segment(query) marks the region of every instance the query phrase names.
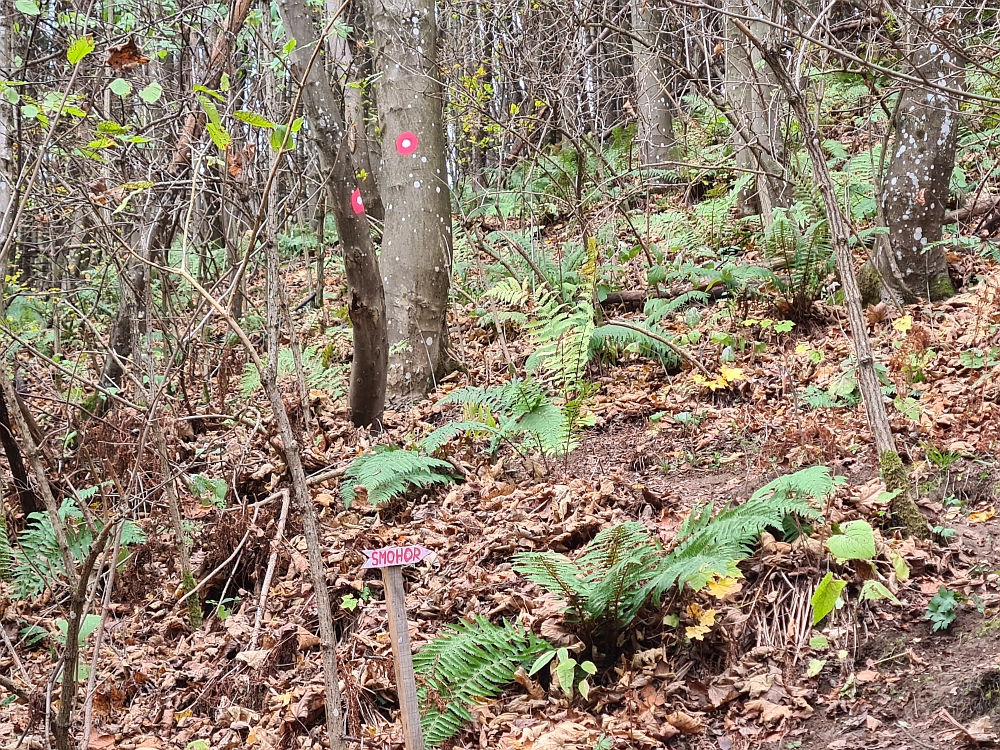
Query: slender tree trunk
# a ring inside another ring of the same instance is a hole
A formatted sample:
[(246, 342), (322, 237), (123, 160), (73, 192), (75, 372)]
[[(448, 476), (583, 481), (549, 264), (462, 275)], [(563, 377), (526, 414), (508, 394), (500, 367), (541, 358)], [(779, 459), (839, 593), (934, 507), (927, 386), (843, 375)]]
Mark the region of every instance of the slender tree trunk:
[(380, 186), (387, 211), (381, 253), (391, 353), (388, 386), (392, 397), (420, 398), (432, 387), (447, 358), (447, 308), (452, 256), (451, 211), (443, 126), (442, 95), (436, 63), (437, 37), (434, 0), (371, 0), (368, 7), (378, 82), (376, 93), (382, 136)]
[(388, 349), (386, 338), (386, 315), (381, 276), (363, 208), (355, 202), (356, 179), (348, 143), (344, 136), (343, 103), (320, 65), (312, 65), (305, 80), (301, 78), (306, 72), (311, 52), (320, 41), (303, 2), (299, 0), (280, 0), (278, 7), (286, 31), (298, 41), (291, 57), (293, 71), (302, 83), (304, 102), (311, 130), (315, 137), (323, 171), (330, 175), (326, 182), (330, 207), (333, 212), (344, 257), (349, 296), (348, 309), (352, 322), (354, 348), (349, 397), (352, 420), (358, 426), (374, 425), (381, 417), (385, 402)]
[[(877, 260), (879, 270), (890, 292), (909, 303), (919, 298), (937, 300), (950, 296), (954, 291), (948, 272), (945, 247), (933, 244), (942, 239), (951, 177), (955, 163), (959, 116), (959, 101), (949, 94), (926, 87), (909, 86), (902, 92), (894, 123), (896, 133), (890, 164), (882, 182), (882, 213), (889, 232), (879, 238)], [(953, 49), (945, 44), (940, 35), (948, 30), (939, 27), (940, 9), (930, 12), (923, 0), (917, 0), (912, 12), (918, 21), (911, 30), (909, 42), (914, 48), (910, 60), (916, 72), (930, 82), (953, 89), (961, 88), (962, 68)], [(936, 39), (929, 36), (925, 24), (939, 32)]]
[(921, 537), (927, 536), (927, 523), (914, 502), (892, 433), (876, 371), (850, 245), (850, 232), (839, 203), (833, 181), (822, 150), (820, 136), (809, 114), (805, 99), (797, 83), (792, 81), (776, 49), (767, 46), (753, 35), (752, 31), (737, 19), (734, 23), (761, 53), (777, 84), (782, 89), (799, 124), (806, 150), (811, 160), (814, 180), (824, 203), (857, 359), (858, 382), (879, 460), (883, 478), (889, 490), (898, 491), (892, 503), (893, 518), (911, 535)]

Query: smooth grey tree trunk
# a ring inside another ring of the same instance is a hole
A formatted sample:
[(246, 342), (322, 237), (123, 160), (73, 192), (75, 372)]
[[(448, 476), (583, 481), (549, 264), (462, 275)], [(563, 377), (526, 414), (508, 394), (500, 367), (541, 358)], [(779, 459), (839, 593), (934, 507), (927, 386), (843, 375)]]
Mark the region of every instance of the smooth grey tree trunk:
[(451, 211), (442, 114), (443, 95), (437, 68), (437, 29), (434, 0), (370, 0), (367, 9), (374, 42), (375, 69), (378, 76), (376, 99), (381, 130), (381, 160), (379, 179), (386, 215), (380, 260), (385, 291), (390, 349), (389, 396), (397, 398), (422, 398), (434, 384), (447, 359), (447, 307), (452, 258)]
[(787, 20), (780, 4), (773, 0), (727, 0), (726, 9), (730, 15), (727, 25), (729, 40), (727, 53), (726, 96), (740, 124), (736, 134), (739, 150), (736, 161), (740, 167), (755, 172), (755, 193), (748, 192), (739, 198), (747, 215), (759, 211), (765, 225), (769, 225), (774, 208), (789, 206), (792, 202), (791, 185), (786, 176), (787, 155), (781, 127), (787, 116), (787, 105), (769, 67), (764, 64), (762, 55), (737, 28), (732, 19), (738, 19), (764, 46), (774, 46), (779, 40), (779, 29), (762, 18), (780, 24)]
[[(934, 300), (946, 298), (954, 292), (948, 273), (945, 248), (934, 244), (942, 239), (951, 177), (955, 163), (960, 102), (951, 95), (925, 86), (911, 86), (902, 91), (894, 122), (896, 136), (891, 149), (891, 161), (882, 182), (881, 208), (888, 235), (880, 238), (876, 262), (888, 291), (905, 302), (911, 302), (919, 298)], [(910, 30), (911, 63), (918, 74), (930, 82), (953, 89), (961, 87), (962, 69), (954, 51), (944, 46), (939, 32), (937, 42), (924, 28)], [(914, 15), (938, 31), (936, 14), (917, 6)]]
[(386, 337), (386, 310), (378, 264), (366, 217), (354, 209), (354, 194), (357, 184), (349, 142), (344, 126), (343, 99), (334, 88), (318, 59), (308, 66), (316, 46), (320, 41), (304, 0), (280, 0), (277, 7), (286, 31), (297, 43), (291, 55), (292, 71), (302, 83), (303, 97), (311, 133), (320, 156), (321, 169), (330, 176), (325, 184), (343, 252), (348, 289), (348, 312), (352, 321), (353, 353), (349, 395), (352, 422), (359, 427), (374, 424), (380, 421), (385, 402), (388, 349)]
[(673, 130), (673, 116), (666, 86), (666, 73), (662, 55), (668, 40), (664, 28), (664, 15), (662, 9), (655, 6), (655, 0), (632, 0), (633, 60), (636, 84), (638, 129), (637, 140), (643, 168), (664, 168), (672, 158), (676, 142)]

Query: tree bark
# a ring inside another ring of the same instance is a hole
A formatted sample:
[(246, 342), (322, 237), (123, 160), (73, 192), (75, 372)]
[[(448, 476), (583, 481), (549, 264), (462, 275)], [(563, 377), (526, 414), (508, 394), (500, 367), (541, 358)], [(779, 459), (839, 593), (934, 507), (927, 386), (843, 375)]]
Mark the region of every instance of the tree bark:
[(666, 73), (661, 54), (667, 42), (667, 36), (664, 30), (664, 12), (655, 5), (656, 0), (632, 0), (633, 56), (637, 97), (637, 117), (638, 121), (637, 138), (642, 166), (646, 168), (664, 168), (666, 162), (670, 162), (676, 143), (673, 128), (673, 117), (666, 84)]
[(763, 0), (759, 4), (752, 0), (728, 0), (726, 6), (729, 13), (729, 43), (727, 47), (726, 95), (740, 124), (736, 132), (739, 150), (736, 161), (740, 167), (756, 171), (755, 192), (742, 195), (740, 200), (747, 214), (759, 212), (765, 225), (769, 225), (774, 208), (789, 206), (792, 201), (791, 186), (786, 177), (787, 156), (781, 127), (787, 111), (780, 95), (780, 89), (771, 70), (763, 62), (763, 54), (738, 31), (741, 25), (764, 45), (775, 45), (779, 40), (779, 25), (749, 19), (760, 18), (779, 24), (785, 20), (781, 4), (773, 0)]
[(354, 346), (349, 395), (352, 422), (359, 427), (377, 423), (384, 409), (388, 351), (384, 294), (376, 256), (365, 214), (355, 212), (353, 195), (356, 183), (348, 142), (344, 134), (343, 103), (320, 64), (309, 65), (309, 58), (320, 39), (310, 19), (305, 3), (298, 0), (282, 0), (277, 4), (286, 32), (298, 42), (291, 55), (293, 73), (300, 79), (310, 130), (320, 155), (321, 168), (330, 175), (326, 183), (330, 208), (333, 212), (344, 257), (348, 289), (348, 311), (352, 320)]
[(375, 66), (378, 77), (376, 96), (382, 135), (382, 160), (379, 176), (386, 217), (381, 253), (390, 345), (389, 394), (397, 398), (419, 398), (428, 392), (447, 361), (447, 308), (452, 256), (451, 211), (445, 152), (441, 87), (436, 66), (437, 37), (434, 0), (368, 0), (369, 24), (373, 32)]
[[(917, 299), (938, 300), (952, 295), (954, 291), (948, 272), (945, 247), (933, 244), (941, 240), (946, 219), (950, 182), (955, 163), (960, 103), (948, 93), (926, 87), (910, 86), (902, 91), (894, 123), (896, 134), (890, 163), (882, 182), (881, 205), (888, 234), (879, 238), (877, 264), (890, 293), (908, 303)], [(938, 39), (929, 38), (924, 23), (938, 31), (937, 17), (919, 0), (913, 14), (921, 23), (911, 31), (912, 65), (920, 76), (933, 83), (953, 89), (961, 88), (962, 77), (955, 51)]]

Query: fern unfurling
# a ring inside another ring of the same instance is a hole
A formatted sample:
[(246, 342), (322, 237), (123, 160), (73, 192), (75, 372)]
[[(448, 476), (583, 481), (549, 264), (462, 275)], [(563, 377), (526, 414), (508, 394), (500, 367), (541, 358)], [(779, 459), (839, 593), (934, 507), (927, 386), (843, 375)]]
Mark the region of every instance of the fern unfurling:
[(454, 481), (453, 467), (446, 461), (421, 455), (417, 452), (398, 448), (380, 446), (372, 453), (366, 453), (356, 458), (346, 471), (340, 492), (347, 507), (356, 497), (355, 485), (363, 485), (367, 491), (369, 500), (376, 506), (385, 504), (413, 487), (425, 488), (435, 484), (446, 484)]
[(493, 625), (478, 615), (474, 622), (449, 625), (444, 635), (439, 636), (419, 650), (414, 656), (414, 669), (420, 685), (418, 695), (421, 705), (423, 736), (428, 745), (437, 746), (458, 732), (464, 724), (472, 719), (469, 707), (484, 699), (495, 697), (512, 681), (518, 668), (528, 666), (541, 654), (552, 649), (550, 645), (519, 625), (505, 621), (502, 626)]

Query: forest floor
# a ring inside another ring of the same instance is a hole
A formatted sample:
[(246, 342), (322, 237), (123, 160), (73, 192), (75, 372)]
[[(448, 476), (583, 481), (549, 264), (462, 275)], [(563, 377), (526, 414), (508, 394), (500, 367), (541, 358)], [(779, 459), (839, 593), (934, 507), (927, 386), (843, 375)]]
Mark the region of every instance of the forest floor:
[[(598, 390), (587, 405), (597, 422), (566, 458), (488, 457), (479, 445), (463, 442), (451, 456), (468, 473), (464, 483), (376, 510), (359, 501), (345, 511), (335, 478), (312, 488), (325, 534), (327, 574), (335, 602), (349, 734), (364, 748), (400, 747), (398, 715), (380, 576), (361, 569), (364, 549), (416, 542), (438, 553), (434, 560), (406, 570), (411, 638), (417, 650), (445, 625), (473, 615), (517, 619), (554, 643), (570, 643), (557, 601), (512, 572), (510, 557), (518, 551), (549, 550), (574, 555), (604, 527), (636, 519), (668, 543), (694, 504), (739, 502), (776, 475), (820, 462), (844, 480), (822, 510), (826, 525), (863, 518), (875, 525), (879, 547), (901, 555), (911, 572), (895, 592), (899, 600), (858, 603), (854, 583), (846, 590), (845, 605), (814, 630), (808, 601), (831, 562), (821, 544), (787, 544), (767, 537), (743, 568), (741, 586), (716, 600), (717, 623), (701, 640), (685, 638), (690, 598), (669, 603), (680, 615), (676, 628), (664, 624), (662, 612), (643, 613), (623, 642), (619, 659), (599, 672), (588, 699), (569, 701), (547, 683), (524, 676), (500, 698), (475, 708), (475, 721), (453, 744), (464, 748), (747, 748), (936, 748), (992, 744), (1000, 725), (1000, 561), (993, 547), (1000, 531), (997, 503), (998, 388), (991, 352), (1000, 318), (1000, 271), (977, 266), (978, 281), (944, 304), (870, 313), (870, 334), (889, 376), (920, 408), (892, 412), (893, 427), (936, 541), (904, 540), (882, 524), (888, 510), (861, 406), (807, 408), (802, 396), (809, 385), (824, 389), (843, 376), (850, 351), (841, 309), (819, 306), (819, 321), (782, 334), (732, 318), (713, 322), (752, 344), (736, 360), (742, 378), (715, 392), (639, 357), (591, 367)], [(323, 732), (322, 678), (303, 536), (293, 513), (282, 539), (274, 539), (284, 477), (273, 425), (205, 419), (177, 421), (169, 436), (176, 456), (217, 455), (203, 471), (230, 478), (239, 501), (220, 511), (186, 496), (185, 516), (200, 525), (194, 561), (202, 577), (241, 548), (240, 556), (203, 591), (203, 601), (224, 603), (226, 614), (193, 633), (176, 601), (179, 581), (164, 509), (152, 506), (142, 524), (149, 537), (121, 568), (97, 670), (90, 748), (211, 748), (317, 747)], [(54, 634), (61, 609), (46, 595), (32, 602), (10, 598), (1, 581), (2, 625), (17, 649), (0, 651), (0, 670), (34, 688), (32, 701), (7, 704), (0, 716), (0, 747), (45, 747), (44, 691), (57, 651), (45, 637), (31, 647), (21, 633), (27, 623)], [(502, 381), (506, 366), (495, 336), (473, 324), (468, 307), (453, 316), (455, 353), (470, 371), (450, 375), (433, 398), (386, 416), (386, 443), (424, 432), (458, 413), (437, 400), (457, 385)], [(348, 423), (343, 404), (316, 390), (306, 460), (312, 471), (345, 466), (374, 439)], [(958, 595), (958, 618), (950, 628), (933, 634), (925, 611), (942, 585)], [(258, 588), (272, 547), (279, 552), (277, 572), (263, 606)], [(249, 649), (257, 612), (263, 614), (262, 643)], [(132, 417), (122, 408), (107, 418), (125, 429)], [(108, 454), (107, 466), (127, 459)], [(517, 359), (520, 342), (507, 342)]]

